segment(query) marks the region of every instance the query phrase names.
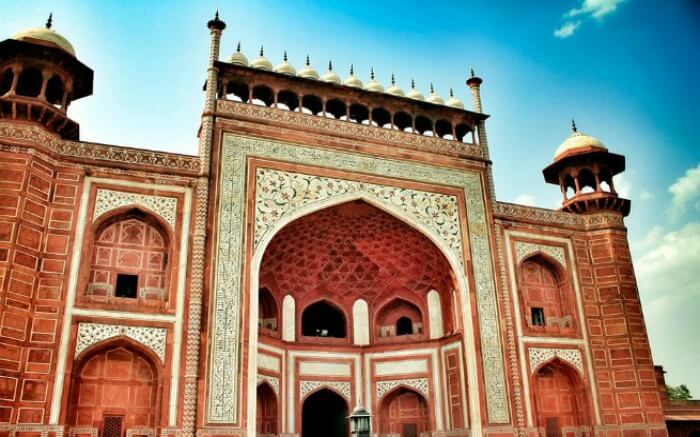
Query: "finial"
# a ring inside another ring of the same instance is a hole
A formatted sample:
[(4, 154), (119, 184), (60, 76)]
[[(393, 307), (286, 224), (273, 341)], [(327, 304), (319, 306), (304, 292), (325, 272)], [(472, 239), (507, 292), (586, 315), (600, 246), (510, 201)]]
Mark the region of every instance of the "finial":
[(354, 75), (354, 68), (353, 64), (351, 64), (350, 69), (350, 74), (351, 76)]
[(572, 130), (575, 134), (577, 132), (577, 128), (575, 122), (575, 121), (572, 117), (571, 121), (572, 125)]
[(283, 61), (287, 62), (288, 60), (287, 52), (285, 49), (283, 57)]
[(215, 13), (215, 20), (219, 21), (217, 20), (219, 20), (219, 13), (218, 8)]
[(411, 80), (411, 88), (414, 89), (415, 89), (415, 83), (413, 77)]
[(328, 65), (328, 70), (331, 71), (333, 70), (332, 63), (332, 62), (330, 59)]
[(449, 94), (450, 98), (454, 97), (453, 90), (451, 87), (449, 90)]
[(375, 74), (372, 66), (371, 68), (371, 80), (375, 80)]
[(391, 84), (394, 85), (395, 85), (395, 76), (393, 72), (391, 75)]
[(430, 84), (430, 93), (433, 94), (434, 94), (434, 88), (432, 82)]
[(217, 30), (222, 31), (226, 28), (226, 24), (221, 20), (220, 19), (218, 9), (215, 14), (215, 15), (214, 19), (209, 21), (207, 24), (210, 30)]
[(473, 68), (470, 68), (470, 71), (471, 77), (475, 77), (475, 73)]
[(264, 56), (264, 46), (261, 46), (260, 53), (259, 51), (259, 56), (262, 57)]
[(310, 61), (309, 56), (308, 54), (306, 57), (306, 60), (305, 65), (308, 66), (310, 65)]
[(51, 29), (52, 27), (52, 21), (53, 21), (52, 17), (52, 13), (51, 12), (46, 23), (46, 27), (47, 29)]
[(237, 45), (237, 49), (236, 51), (240, 53), (241, 51), (241, 45), (240, 40)]

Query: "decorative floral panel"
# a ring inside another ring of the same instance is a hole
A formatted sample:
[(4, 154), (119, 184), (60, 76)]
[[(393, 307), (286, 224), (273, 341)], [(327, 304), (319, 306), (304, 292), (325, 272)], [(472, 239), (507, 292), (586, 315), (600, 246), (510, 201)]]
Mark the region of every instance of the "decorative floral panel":
[(307, 381), (305, 380), (300, 382), (300, 399), (304, 399), (306, 395), (320, 388), (326, 387), (334, 390), (343, 396), (347, 401), (349, 405), (351, 401), (351, 386), (350, 382), (334, 381)]
[(577, 349), (545, 348), (529, 348), (529, 358), (530, 370), (532, 372), (543, 363), (552, 358), (557, 357), (571, 364), (583, 374), (583, 363), (581, 351)]
[(520, 241), (516, 241), (515, 243), (516, 263), (520, 263), (524, 259), (537, 252), (541, 252), (551, 257), (558, 262), (564, 268), (566, 268), (566, 258), (564, 248), (559, 246), (553, 246)]
[(135, 205), (141, 206), (155, 213), (164, 219), (170, 226), (173, 231), (175, 229), (176, 221), (177, 198), (147, 195), (104, 189), (98, 189), (95, 202), (95, 210), (93, 216), (93, 221), (107, 212), (124, 206)]
[(165, 358), (167, 329), (163, 328), (128, 326), (94, 323), (79, 323), (77, 337), (75, 352), (74, 356), (78, 357), (84, 350), (93, 345), (107, 339), (120, 336), (125, 336), (142, 344), (150, 349), (164, 362)]
[(401, 385), (414, 388), (421, 393), (427, 398), (430, 398), (428, 380), (427, 378), (417, 378), (413, 379), (408, 379), (384, 381), (380, 381), (376, 383), (376, 399), (379, 400), (386, 394), (396, 387)]

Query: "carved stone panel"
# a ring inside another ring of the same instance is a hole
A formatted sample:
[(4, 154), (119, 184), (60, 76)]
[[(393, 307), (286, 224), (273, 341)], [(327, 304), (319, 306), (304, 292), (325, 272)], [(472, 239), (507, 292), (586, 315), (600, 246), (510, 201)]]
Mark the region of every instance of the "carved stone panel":
[(98, 189), (96, 194), (95, 207), (93, 218), (94, 221), (105, 213), (124, 206), (133, 205), (141, 206), (153, 212), (165, 220), (170, 226), (173, 231), (176, 225), (176, 218), (177, 198), (141, 194), (104, 189)]
[(545, 348), (529, 348), (529, 358), (530, 370), (532, 372), (543, 363), (552, 358), (556, 357), (571, 364), (583, 374), (583, 363), (581, 351), (577, 349)]
[(79, 323), (74, 357), (78, 357), (84, 350), (93, 345), (107, 339), (120, 336), (125, 336), (142, 344), (150, 349), (164, 362), (165, 358), (167, 330), (163, 328), (127, 326), (96, 323)]
[(561, 267), (566, 268), (566, 258), (564, 248), (560, 246), (554, 246), (520, 241), (516, 241), (515, 245), (516, 263), (520, 263), (525, 258), (537, 252), (543, 253), (551, 257), (559, 263)]

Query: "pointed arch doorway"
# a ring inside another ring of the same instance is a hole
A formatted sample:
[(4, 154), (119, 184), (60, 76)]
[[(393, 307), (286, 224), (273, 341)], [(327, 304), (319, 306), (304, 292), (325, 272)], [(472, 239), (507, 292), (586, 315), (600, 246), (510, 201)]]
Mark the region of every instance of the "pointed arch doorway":
[(302, 432), (301, 437), (347, 437), (349, 434), (346, 419), (348, 415), (348, 406), (345, 400), (341, 396), (330, 390), (326, 389), (322, 389), (308, 396), (304, 401), (302, 409)]

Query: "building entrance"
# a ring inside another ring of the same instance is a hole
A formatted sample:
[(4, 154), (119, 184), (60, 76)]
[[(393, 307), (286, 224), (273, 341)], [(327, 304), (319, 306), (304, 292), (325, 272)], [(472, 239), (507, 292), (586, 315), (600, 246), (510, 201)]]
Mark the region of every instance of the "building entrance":
[(348, 405), (342, 397), (330, 390), (326, 389), (321, 390), (312, 394), (304, 401), (302, 413), (302, 437), (348, 437), (348, 426), (346, 420), (348, 413)]

